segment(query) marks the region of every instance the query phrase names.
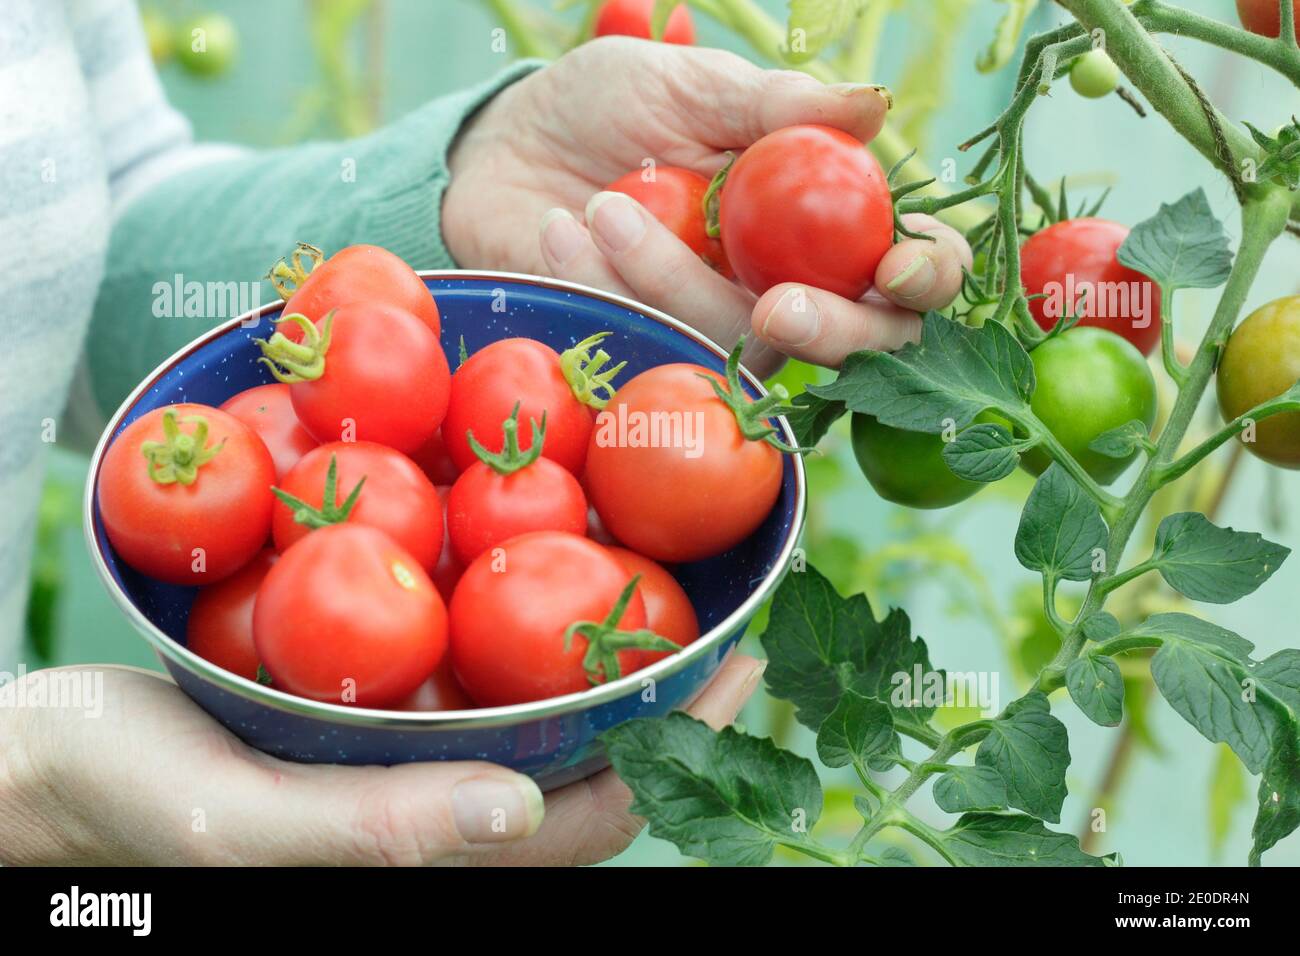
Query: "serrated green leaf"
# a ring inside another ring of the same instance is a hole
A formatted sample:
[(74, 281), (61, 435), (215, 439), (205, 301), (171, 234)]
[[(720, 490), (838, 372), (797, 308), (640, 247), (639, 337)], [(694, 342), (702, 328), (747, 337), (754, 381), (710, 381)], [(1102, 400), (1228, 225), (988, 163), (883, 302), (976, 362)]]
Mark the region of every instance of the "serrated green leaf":
[(942, 454), (945, 462), (953, 473), (966, 480), (988, 483), (1000, 480), (1013, 472), (1019, 463), (1019, 444), (1008, 430), (996, 424), (983, 423), (973, 425), (958, 434), (954, 440), (945, 444)]
[(1171, 205), (1163, 203), (1155, 216), (1135, 226), (1117, 253), (1119, 262), (1156, 280), (1168, 294), (1177, 289), (1218, 287), (1226, 281), (1231, 269), (1233, 258), (1225, 230), (1213, 213), (1203, 190), (1199, 188)]
[(1015, 539), (1015, 553), (1021, 564), (1028, 569), (1065, 580), (1084, 581), (1092, 577), (1095, 551), (1105, 548), (1108, 532), (1098, 506), (1060, 466), (1053, 463), (1037, 481), (1026, 503)]
[(1262, 854), (1300, 826), (1300, 741), (1292, 728), (1281, 733), (1268, 763), (1264, 768), (1257, 794), (1258, 810), (1252, 831), (1253, 841), (1249, 856), (1249, 865), (1260, 866)]
[(719, 732), (679, 711), (664, 718), (637, 718), (606, 731), (601, 737), (614, 770), (633, 792), (632, 812), (647, 819), (651, 834), (674, 843), (682, 852), (718, 865), (761, 865), (769, 861), (776, 846), (813, 845), (809, 835), (822, 810), (822, 789), (812, 762), (777, 747), (770, 739), (748, 736), (728, 726)]
[(1212, 524), (1204, 515), (1192, 511), (1170, 515), (1162, 520), (1157, 530), (1152, 562), (1169, 585), (1190, 599), (1220, 604), (1232, 602), (1253, 592), (1274, 573), (1289, 554), (1291, 549), (1264, 539), (1259, 533), (1237, 531)]
[(1119, 459), (1128, 459), (1135, 451), (1144, 446), (1149, 437), (1146, 425), (1142, 422), (1135, 419), (1123, 425), (1105, 432), (1098, 436), (1089, 443), (1089, 449), (1110, 458)]
[(990, 810), (1001, 810), (1008, 806), (1006, 788), (1000, 774), (990, 766), (954, 766), (935, 781), (932, 794), (938, 807), (947, 812), (957, 813), (965, 811)]
[(786, 418), (795, 434), (798, 445), (805, 448), (815, 447), (822, 439), (834, 423), (845, 414), (847, 410), (843, 402), (827, 400), (806, 392), (795, 395), (791, 403), (797, 410), (787, 413)]
[(803, 63), (816, 58), (825, 47), (842, 38), (865, 8), (870, 0), (790, 0), (786, 60), (792, 63)]
[(1058, 822), (1066, 793), (1065, 774), (1070, 762), (1068, 736), (1065, 726), (1051, 714), (1047, 696), (1034, 692), (1007, 706), (1005, 713), (992, 722), (988, 734), (977, 749), (975, 761), (977, 766), (989, 767), (996, 771), (1004, 782), (1009, 805), (1050, 822)]
[(1102, 726), (1117, 726), (1122, 719), (1124, 690), (1123, 680), (1120, 668), (1112, 658), (1099, 655), (1085, 655), (1076, 659), (1067, 667), (1065, 678), (1068, 691), (1073, 701), (1089, 719)]
[[(901, 752), (900, 741), (895, 731), (889, 707), (880, 701), (864, 697), (850, 690), (844, 692), (835, 708), (822, 723), (818, 731), (816, 743), (819, 759), (828, 767), (837, 768), (853, 764), (865, 771), (869, 760)], [(873, 769), (880, 767), (878, 760)]]
[(1113, 858), (1095, 857), (1083, 852), (1076, 837), (1047, 829), (1039, 820), (1021, 814), (969, 813), (962, 816), (954, 827), (940, 834), (943, 852), (955, 865), (981, 867), (1030, 866), (1065, 867), (1111, 865)]

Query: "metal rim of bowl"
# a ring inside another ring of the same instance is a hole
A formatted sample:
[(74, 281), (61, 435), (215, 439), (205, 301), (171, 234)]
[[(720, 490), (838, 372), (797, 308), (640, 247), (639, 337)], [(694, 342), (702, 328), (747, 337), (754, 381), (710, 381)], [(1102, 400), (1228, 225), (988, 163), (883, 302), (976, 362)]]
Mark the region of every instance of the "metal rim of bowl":
[[(281, 309), (284, 302), (272, 302), (213, 327), (164, 360), (136, 387), (113, 414), (92, 454), (83, 502), (83, 520), (87, 544), (98, 576), (119, 608), (158, 653), (229, 692), (280, 711), (349, 725), (419, 730), (493, 728), (581, 712), (639, 691), (645, 679), (666, 679), (708, 653), (768, 598), (786, 571), (802, 534), (806, 505), (806, 474), (801, 456), (793, 456), (796, 499), (790, 528), (772, 568), (752, 593), (732, 613), (683, 650), (621, 679), (576, 693), (520, 704), (458, 711), (404, 712), (346, 706), (301, 698), (230, 673), (191, 652), (147, 619), (112, 577), (103, 554), (107, 545), (96, 532), (94, 500), (102, 460), (111, 437), (116, 434), (126, 413), (163, 374), (198, 349), (251, 319)], [(575, 293), (627, 309), (677, 331), (725, 359), (727, 351), (681, 321), (634, 300), (571, 282), (524, 274), (492, 271), (416, 270), (421, 278), (501, 281)], [(742, 366), (739, 373), (762, 395), (767, 394), (761, 382)], [(789, 442), (796, 443), (788, 422), (778, 419)]]

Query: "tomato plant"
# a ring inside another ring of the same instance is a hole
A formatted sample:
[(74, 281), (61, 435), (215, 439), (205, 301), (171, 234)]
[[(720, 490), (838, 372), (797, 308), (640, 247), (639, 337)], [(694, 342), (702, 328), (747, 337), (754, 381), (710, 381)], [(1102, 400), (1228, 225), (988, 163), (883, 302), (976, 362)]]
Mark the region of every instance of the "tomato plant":
[(389, 707), (411, 694), (428, 679), (444, 655), (447, 645), (447, 611), (431, 580), (411, 555), (376, 527), (347, 523), (318, 529), (284, 552), (265, 577), (254, 604), (253, 630), (256, 650), (275, 688), (318, 701), (366, 707)]
[[(1252, 313), (1232, 334), (1224, 351), (1217, 372), (1217, 391), (1220, 409), (1228, 422), (1292, 388), (1300, 378), (1300, 296), (1290, 296), (1271, 302)], [(1258, 421), (1252, 433), (1242, 433), (1246, 448), (1265, 461), (1284, 468), (1300, 468), (1300, 413), (1291, 412)]]
[(704, 204), (710, 181), (692, 171), (676, 167), (658, 165), (649, 170), (640, 170), (627, 173), (607, 186), (607, 190), (625, 193), (635, 199), (697, 255), (724, 277), (731, 278), (734, 274), (719, 239), (709, 236)]
[(274, 463), (277, 480), (281, 479), (304, 454), (318, 446), (319, 442), (302, 426), (293, 408), (289, 387), (281, 382), (248, 389), (235, 395), (219, 407), (248, 426), (263, 440), (271, 454)]
[[(667, 569), (646, 557), (621, 547), (609, 547), (607, 551), (615, 557), (629, 575), (638, 576), (637, 592), (644, 602), (647, 629), (681, 647), (685, 647), (700, 637), (700, 629), (697, 615), (686, 592)], [(668, 656), (670, 651), (642, 651), (633, 670), (640, 669)]]
[(1129, 235), (1127, 226), (1096, 218), (1080, 218), (1055, 223), (1029, 237), (1021, 250), (1021, 273), (1030, 311), (1042, 329), (1051, 330), (1064, 315), (1081, 316), (1079, 324), (1107, 329), (1127, 339), (1144, 354), (1150, 354), (1161, 340), (1160, 293), (1158, 285), (1142, 274), (1121, 264), (1116, 254)]
[(258, 680), (259, 659), (254, 645), (253, 630), (253, 608), (258, 589), (276, 559), (276, 553), (268, 549), (261, 552), (237, 572), (218, 583), (200, 589), (190, 609), (186, 625), (186, 647), (194, 653), (230, 672), (251, 680)]
[(862, 143), (843, 131), (817, 125), (785, 127), (767, 135), (748, 147), (723, 175), (718, 214), (722, 245), (738, 278), (757, 295), (782, 282), (802, 283), (857, 300), (871, 287), (878, 264), (893, 243), (893, 207), (889, 185), (878, 162)]
[(861, 470), (875, 491), (886, 500), (909, 507), (927, 509), (947, 507), (969, 498), (983, 487), (979, 482), (966, 480), (954, 474), (943, 459), (944, 439), (939, 435), (895, 428), (882, 424), (872, 415), (854, 414), (852, 421), (852, 441), (854, 454)]
[[(652, 39), (652, 15), (657, 0), (607, 0), (599, 9), (594, 24), (594, 36), (622, 35), (645, 39)], [(669, 16), (663, 30), (662, 41), (669, 43), (691, 46), (695, 41), (694, 24), (686, 4), (682, 3), (675, 8)]]
[(225, 411), (198, 404), (175, 404), (146, 413), (124, 428), (105, 452), (98, 481), (98, 508), (110, 543), (127, 564), (146, 575), (172, 584), (197, 585), (214, 583), (236, 572), (263, 548), (270, 530), (274, 463), (264, 443), (251, 429)]

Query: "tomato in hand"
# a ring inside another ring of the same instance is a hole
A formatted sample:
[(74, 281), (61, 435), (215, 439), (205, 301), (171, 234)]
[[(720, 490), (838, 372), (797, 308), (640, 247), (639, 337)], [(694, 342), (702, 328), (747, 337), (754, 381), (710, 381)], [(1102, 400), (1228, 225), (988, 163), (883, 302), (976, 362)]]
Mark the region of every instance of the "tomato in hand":
[(746, 149), (729, 169), (721, 191), (719, 218), (722, 245), (737, 276), (750, 290), (759, 295), (781, 282), (793, 282), (824, 289), (852, 300), (860, 299), (872, 284), (877, 266), (894, 241), (893, 199), (883, 169), (864, 145), (846, 132), (821, 125), (798, 125), (773, 131)]
[(571, 533), (544, 531), (523, 535), (507, 542), (496, 552), (483, 553), (465, 570), (450, 605), (451, 657), (456, 676), (469, 695), (481, 706), (509, 705), (579, 692), (596, 683), (624, 676), (636, 668), (641, 650), (660, 648), (664, 639), (636, 632), (646, 627), (645, 607), (626, 570), (603, 546)]
[[(1237, 0), (1237, 9), (1242, 26), (1249, 31), (1265, 37), (1278, 38), (1281, 32), (1280, 0)], [(1297, 37), (1300, 38), (1300, 0), (1293, 0)]]
[(503, 424), (505, 446), (501, 454), (488, 452), (470, 435), (471, 446), (480, 460), (463, 472), (453, 485), (447, 501), (447, 530), (456, 560), (466, 566), (481, 554), (525, 532), (551, 530), (586, 535), (588, 502), (577, 479), (564, 467), (542, 456), (545, 445), (545, 425), (532, 421), (532, 439), (528, 452), (519, 450), (517, 409)]
[[(683, 588), (665, 568), (650, 559), (623, 548), (609, 546), (608, 551), (614, 556), (630, 575), (639, 575), (637, 590), (645, 605), (647, 629), (681, 647), (687, 646), (700, 636), (699, 622), (695, 611)], [(668, 656), (670, 651), (642, 651), (634, 669), (638, 670)]]
[(279, 381), (289, 383), (294, 410), (306, 429), (321, 442), (370, 440), (410, 453), (424, 445), (438, 429), (446, 413), (450, 388), (450, 371), (437, 337), (412, 314), (396, 307), (359, 303), (340, 307), (327, 314), (318, 327), (301, 314), (289, 315), (281, 324), (298, 323), (305, 335), (302, 342), (291, 342), (279, 331), (268, 341), (259, 340), (265, 362)]
[(879, 496), (887, 501), (917, 509), (936, 509), (948, 507), (969, 498), (982, 488), (984, 484), (960, 478), (952, 472), (943, 458), (944, 438), (939, 434), (909, 431), (882, 424), (874, 416), (856, 413), (852, 417), (851, 432), (854, 454), (861, 470)]
[(410, 695), (429, 678), (444, 656), (448, 641), (446, 608), (429, 578), (412, 556), (380, 530), (360, 524), (346, 523), (318, 529), (287, 550), (266, 575), (255, 602), (253, 624), (255, 648), (276, 689), (319, 701), (377, 708), (392, 706)]
[(588, 451), (585, 481), (589, 496), (605, 528), (622, 544), (657, 561), (673, 563), (693, 561), (720, 554), (744, 540), (762, 524), (779, 496), (783, 469), (782, 452), (767, 440), (773, 435), (765, 416), (780, 397), (774, 394), (755, 404), (745, 396), (738, 377), (739, 346), (729, 360), (726, 378), (694, 364), (668, 364), (645, 371), (621, 387), (597, 420)]
[[(440, 315), (435, 300), (424, 282), (405, 261), (390, 251), (374, 245), (354, 245), (341, 250), (326, 260), (320, 249), (300, 242), (295, 252), (271, 269), (270, 278), (277, 292), (287, 300), (282, 315), (302, 314), (318, 324), (330, 310), (349, 304), (390, 305), (410, 313), (426, 325), (437, 339), (441, 333)], [(281, 320), (278, 330), (294, 341), (301, 341), (302, 329)]]
[(251, 388), (236, 394), (219, 407), (241, 421), (261, 437), (273, 459), (277, 480), (281, 479), (305, 453), (317, 447), (319, 443), (302, 425), (293, 409), (289, 386), (279, 382)]
[(589, 352), (605, 334), (580, 342), (561, 356), (545, 344), (526, 338), (508, 338), (491, 343), (462, 362), (451, 378), (450, 397), (442, 433), (448, 454), (461, 472), (479, 461), (468, 441), (469, 432), (490, 452), (499, 453), (505, 444), (502, 425), (518, 404), (520, 418), (540, 421), (546, 416), (547, 438), (544, 456), (577, 475), (582, 473), (593, 420), (592, 402), (598, 407), (604, 400), (599, 391), (613, 392), (607, 381), (623, 366), (603, 369), (609, 358), (602, 350), (591, 356)]
[(1121, 224), (1097, 218), (1082, 218), (1055, 223), (1028, 238), (1021, 250), (1021, 273), (1026, 295), (1042, 297), (1029, 299), (1029, 310), (1041, 328), (1051, 331), (1065, 313), (1082, 315), (1079, 325), (1103, 328), (1124, 337), (1147, 356), (1159, 345), (1161, 337), (1161, 300), (1159, 286), (1148, 277), (1119, 263), (1117, 252), (1131, 231)]
[[(1217, 373), (1217, 390), (1220, 408), (1227, 422), (1293, 387), (1300, 378), (1300, 296), (1288, 296), (1263, 306), (1244, 320), (1232, 334), (1222, 355)], [(1284, 468), (1300, 468), (1300, 412), (1288, 412), (1258, 420), (1252, 433), (1248, 430), (1242, 434), (1247, 449), (1263, 460)]]
[[(652, 40), (651, 17), (657, 0), (607, 0), (598, 12), (594, 26), (594, 36), (622, 35)], [(675, 8), (669, 17), (663, 32), (663, 42), (691, 46), (695, 41), (694, 24), (687, 6), (684, 2)]]
[(434, 712), (473, 709), (476, 705), (456, 680), (448, 659), (444, 657), (443, 661), (429, 678), (408, 697), (392, 705), (390, 709), (412, 712)]
[(146, 575), (171, 584), (201, 585), (214, 583), (236, 572), (263, 548), (270, 530), (275, 474), (273, 461), (263, 441), (248, 427), (226, 412), (204, 405), (183, 403), (152, 410), (128, 425), (109, 446), (103, 458), (99, 480), (99, 510), (110, 543), (128, 565)]
[(653, 179), (645, 180), (646, 170), (629, 172), (606, 187), (610, 191), (620, 192), (632, 197), (706, 263), (727, 279), (734, 275), (719, 239), (708, 236), (704, 201), (710, 182), (692, 170), (667, 166), (657, 166), (650, 170)]
[[(1157, 414), (1157, 393), (1154, 378), (1143, 356), (1126, 339), (1098, 327), (1073, 328), (1040, 344), (1030, 354), (1038, 383), (1031, 399), (1031, 410), (1094, 479), (1106, 485), (1115, 480), (1136, 457), (1137, 451), (1123, 459), (1110, 458), (1088, 448), (1091, 442), (1104, 433), (1138, 419), (1150, 430)], [(1039, 446), (1021, 455), (1021, 466), (1034, 475), (1043, 473), (1052, 460)]]
[(236, 573), (216, 584), (200, 589), (192, 605), (187, 619), (186, 646), (190, 651), (230, 672), (254, 681), (258, 679), (259, 660), (254, 644), (252, 628), (254, 603), (258, 589), (277, 557), (270, 549), (261, 552)]
[(434, 569), (443, 547), (444, 531), (442, 507), (434, 486), (410, 459), (389, 447), (370, 442), (335, 442), (320, 446), (307, 454), (279, 483), (271, 528), (277, 550), (283, 552), (317, 528), (346, 521), (383, 530), (426, 571)]

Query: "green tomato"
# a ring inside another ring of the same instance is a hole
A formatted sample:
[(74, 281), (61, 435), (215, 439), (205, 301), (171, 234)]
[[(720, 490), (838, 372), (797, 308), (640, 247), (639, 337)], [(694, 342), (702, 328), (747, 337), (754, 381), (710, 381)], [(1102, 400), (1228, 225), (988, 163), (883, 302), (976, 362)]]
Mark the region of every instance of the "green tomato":
[(150, 7), (141, 11), (142, 23), (152, 59), (157, 65), (167, 61), (173, 56), (175, 35), (172, 27), (160, 12)]
[(1089, 98), (1102, 98), (1113, 92), (1117, 87), (1122, 73), (1103, 49), (1094, 49), (1075, 60), (1069, 74), (1071, 86), (1079, 95)]
[[(1242, 322), (1232, 334), (1223, 353), (1217, 373), (1217, 392), (1222, 415), (1229, 421), (1287, 390), (1300, 379), (1300, 296), (1289, 296), (1264, 305)], [(1255, 426), (1254, 434), (1245, 433), (1247, 449), (1263, 460), (1278, 466), (1293, 469), (1300, 468), (1300, 413), (1288, 412), (1261, 420)]]
[(176, 51), (180, 64), (195, 75), (211, 77), (221, 74), (228, 68), (235, 57), (238, 45), (238, 33), (232, 21), (223, 14), (209, 13), (191, 19), (182, 26), (176, 38)]
[[(912, 508), (925, 509), (946, 508), (970, 497), (986, 485), (958, 477), (948, 467), (942, 456), (945, 443), (943, 435), (903, 430), (882, 424), (873, 416), (856, 413), (852, 416), (851, 435), (855, 456), (864, 475), (878, 494), (886, 500)], [(985, 413), (976, 417), (975, 422), (995, 422), (1009, 429), (1010, 425), (995, 414)]]
[[(1149, 429), (1154, 425), (1158, 406), (1155, 380), (1144, 357), (1129, 341), (1102, 328), (1077, 326), (1042, 343), (1030, 353), (1038, 382), (1030, 404), (1035, 415), (1094, 479), (1106, 485), (1118, 478), (1138, 452), (1122, 459), (1109, 458), (1089, 449), (1089, 444), (1101, 434), (1137, 419)], [(1052, 461), (1040, 446), (1022, 454), (1021, 465), (1032, 474), (1040, 475)]]

